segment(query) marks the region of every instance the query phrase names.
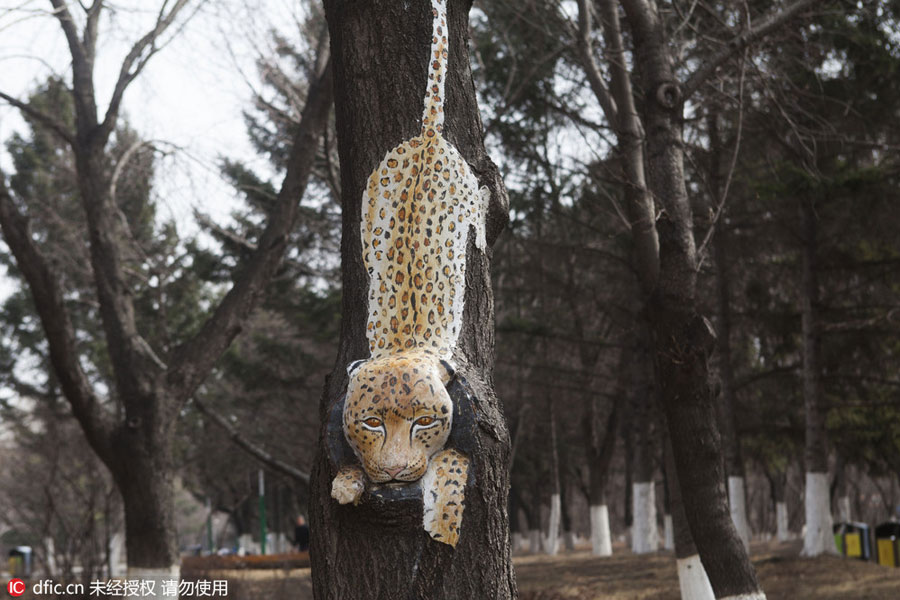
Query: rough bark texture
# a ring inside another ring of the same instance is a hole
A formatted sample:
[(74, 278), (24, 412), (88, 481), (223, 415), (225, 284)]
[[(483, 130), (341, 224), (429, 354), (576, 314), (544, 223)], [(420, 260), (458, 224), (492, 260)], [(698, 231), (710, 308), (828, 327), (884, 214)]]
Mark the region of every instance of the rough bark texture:
[(803, 228), (802, 275), (802, 315), (803, 361), (802, 377), (806, 424), (805, 450), (804, 455), (806, 473), (827, 473), (827, 442), (824, 411), (822, 407), (822, 392), (819, 361), (819, 337), (817, 313), (819, 309), (819, 295), (817, 271), (817, 228), (815, 210), (812, 199), (806, 198), (801, 200), (801, 215)]
[(708, 361), (714, 338), (708, 321), (698, 312), (696, 298), (697, 260), (692, 227), (692, 216), (684, 182), (683, 101), (672, 67), (662, 22), (655, 4), (642, 0), (627, 0), (622, 3), (634, 38), (635, 64), (643, 82), (646, 141), (650, 189), (662, 209), (656, 226), (659, 237), (660, 275), (650, 297), (648, 314), (653, 332), (657, 370), (686, 517), (711, 583), (717, 597), (758, 593), (760, 589), (754, 570), (729, 514), (720, 457), (721, 442), (715, 422), (715, 409), (708, 385)]
[[(366, 495), (360, 505), (340, 506), (330, 497), (331, 481), (336, 472), (326, 450), (324, 427), (311, 480), (311, 556), (315, 598), (515, 598), (516, 592), (509, 539), (507, 511), (509, 436), (498, 400), (492, 391), (493, 337), (493, 307), (488, 256), (476, 250), (473, 238), (467, 249), (465, 308), (458, 352), (464, 360), (459, 370), (471, 386), (478, 415), (475, 431), (474, 478), (468, 485), (460, 539), (456, 549), (432, 540), (422, 528), (422, 499), (383, 502)], [(342, 334), (335, 369), (328, 379), (320, 410), (321, 422), (326, 424), (329, 408), (342, 397), (347, 385), (346, 365), (369, 354), (364, 328), (368, 280), (363, 266), (359, 226), (360, 204), (367, 176), (389, 149), (419, 133), (431, 36), (432, 16), (429, 3), (398, 3), (386, 0), (365, 3), (329, 0), (325, 4), (331, 38), (335, 83), (335, 100), (343, 198), (342, 265), (343, 269)], [(488, 219), (488, 244), (492, 244), (506, 222), (506, 194), (495, 167), (486, 156), (467, 53), (468, 1), (448, 1), (450, 54), (446, 86), (445, 136), (461, 151), (482, 184), (493, 192)]]
[(825, 411), (822, 405), (822, 391), (819, 358), (819, 329), (818, 325), (819, 295), (817, 269), (817, 228), (815, 208), (812, 198), (804, 198), (800, 200), (803, 231), (802, 270), (802, 315), (803, 361), (802, 377), (806, 423), (804, 456), (806, 476), (805, 501), (806, 525), (803, 554), (809, 556), (835, 552), (831, 534), (832, 521), (828, 483), (827, 448), (827, 438), (825, 426)]

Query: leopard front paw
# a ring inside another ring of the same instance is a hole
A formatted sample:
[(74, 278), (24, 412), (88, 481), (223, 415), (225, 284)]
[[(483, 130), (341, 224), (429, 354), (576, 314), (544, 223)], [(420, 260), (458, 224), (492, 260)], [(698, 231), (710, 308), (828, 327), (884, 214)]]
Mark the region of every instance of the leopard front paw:
[(468, 471), (469, 460), (465, 455), (455, 450), (443, 450), (433, 457), (423, 483), (423, 496), (424, 500), (423, 523), (425, 529), (434, 540), (455, 547), (459, 538), (464, 508), (464, 494)]
[(361, 469), (354, 467), (340, 469), (332, 484), (331, 496), (341, 504), (358, 503), (365, 488), (365, 484)]

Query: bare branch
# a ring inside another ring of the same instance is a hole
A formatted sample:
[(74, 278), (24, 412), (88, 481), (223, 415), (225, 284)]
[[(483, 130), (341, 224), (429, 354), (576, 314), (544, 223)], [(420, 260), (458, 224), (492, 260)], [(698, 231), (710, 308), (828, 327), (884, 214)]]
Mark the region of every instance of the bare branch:
[(5, 241), (15, 257), (17, 266), (27, 281), (47, 339), (50, 357), (56, 375), (75, 416), (80, 423), (90, 444), (101, 457), (108, 458), (110, 454), (110, 434), (113, 428), (105, 419), (93, 390), (79, 362), (75, 333), (58, 279), (32, 238), (28, 219), (16, 207), (7, 188), (4, 175), (0, 172), (0, 223)]
[(93, 82), (93, 55), (88, 52), (80, 38), (73, 18), (65, 0), (50, 0), (54, 13), (62, 28), (66, 38), (72, 58), (73, 82), (73, 92), (77, 113), (81, 121), (78, 126), (94, 127), (97, 119)]
[(718, 222), (724, 210), (740, 149), (743, 124), (743, 94), (746, 59), (741, 64), (738, 92), (738, 119), (734, 149), (723, 189), (720, 197), (716, 198), (717, 205), (709, 227), (697, 251), (698, 260), (696, 269), (699, 273), (704, 261), (704, 252), (714, 233)]
[(148, 147), (153, 148), (153, 141), (149, 140), (138, 140), (131, 145), (123, 154), (116, 164), (111, 179), (109, 189), (109, 196), (114, 203), (117, 195), (117, 188), (118, 182), (126, 165), (135, 154), (143, 147)]
[(310, 475), (301, 471), (281, 460), (272, 456), (258, 445), (250, 441), (237, 430), (227, 419), (210, 409), (202, 402), (194, 396), (193, 403), (196, 408), (229, 434), (231, 441), (255, 458), (270, 468), (304, 484), (309, 484)]
[(220, 226), (212, 220), (213, 219), (206, 214), (196, 209), (193, 212), (194, 218), (200, 225), (242, 247), (252, 252), (258, 251), (258, 246), (249, 240), (239, 235)]
[[(246, 318), (255, 307), (284, 255), (289, 235), (296, 221), (299, 203), (305, 192), (319, 146), (319, 140), (332, 103), (332, 70), (329, 62), (315, 80), (311, 81), (299, 127), (294, 138), (285, 176), (275, 204), (256, 250), (244, 265), (240, 276), (196, 336), (175, 349), (168, 374), (168, 380), (173, 397), (183, 401), (190, 397), (234, 338), (239, 333)], [(179, 410), (181, 402), (176, 402), (172, 410)]]
[(0, 98), (50, 129), (70, 145), (73, 145), (75, 138), (73, 132), (69, 131), (61, 122), (26, 103), (14, 98), (3, 92), (0, 92)]
[(169, 2), (163, 2), (155, 27), (135, 43), (123, 61), (105, 117), (101, 126), (103, 131), (107, 134), (112, 131), (116, 121), (124, 93), (130, 83), (138, 76), (152, 56), (158, 51), (157, 40), (171, 25), (180, 12), (191, 0), (177, 0), (174, 6), (165, 14), (165, 8)]
[(682, 97), (685, 101), (702, 85), (710, 78), (721, 65), (737, 53), (743, 50), (753, 43), (769, 34), (808, 7), (814, 4), (817, 0), (796, 0), (793, 4), (782, 10), (769, 15), (760, 20), (758, 24), (740, 34), (727, 43), (726, 47), (721, 50), (706, 61), (689, 76), (682, 89)]
[(578, 0), (578, 32), (577, 45), (584, 70), (590, 84), (591, 88), (610, 124), (614, 127), (618, 119), (616, 103), (605, 83), (593, 55), (591, 15), (591, 8), (588, 4), (588, 0)]

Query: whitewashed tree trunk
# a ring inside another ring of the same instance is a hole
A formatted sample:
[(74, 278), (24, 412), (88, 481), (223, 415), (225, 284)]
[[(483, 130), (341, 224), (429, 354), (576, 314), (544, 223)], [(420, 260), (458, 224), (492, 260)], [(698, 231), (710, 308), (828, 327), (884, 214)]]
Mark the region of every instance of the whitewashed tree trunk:
[(253, 540), (252, 534), (245, 533), (238, 537), (238, 555), (254, 554), (258, 554), (258, 545)]
[(512, 541), (512, 549), (514, 553), (523, 549), (525, 540), (523, 535), (518, 532), (513, 532), (511, 537)]
[(535, 554), (540, 553), (542, 548), (541, 531), (538, 529), (533, 529), (529, 531), (529, 552)]
[(166, 568), (155, 569), (147, 568), (128, 568), (126, 578), (129, 580), (138, 582), (138, 593), (124, 596), (130, 600), (136, 600), (142, 598), (178, 598), (178, 593), (180, 577), (180, 565), (176, 564)]
[(593, 556), (612, 556), (611, 535), (609, 521), (608, 506), (605, 504), (590, 506), (591, 539)]
[(805, 504), (806, 524), (802, 556), (816, 556), (824, 554), (836, 554), (837, 550), (834, 541), (832, 529), (833, 524), (830, 507), (828, 479), (827, 473), (818, 473), (806, 472)]
[(632, 551), (636, 554), (652, 553), (658, 550), (658, 533), (656, 519), (655, 487), (653, 482), (635, 482), (633, 486), (633, 515), (632, 538)]
[(668, 513), (664, 515), (664, 550), (673, 551), (675, 547), (674, 540), (674, 531), (672, 515)]
[(838, 520), (841, 522), (851, 522), (851, 511), (850, 500), (848, 496), (844, 495), (837, 498), (837, 508)]
[(564, 547), (567, 552), (571, 552), (575, 550), (576, 538), (576, 534), (572, 531), (564, 531), (563, 536), (564, 543)]
[(705, 570), (701, 562), (699, 554), (695, 554), (688, 557), (677, 560), (677, 569), (682, 600), (715, 600), (715, 596)]
[(125, 562), (125, 538), (124, 533), (119, 532), (114, 534), (111, 538), (109, 544), (109, 574), (111, 578), (115, 578), (122, 577), (127, 572), (124, 568)]
[(55, 553), (55, 546), (53, 538), (48, 535), (44, 540), (46, 574), (48, 578), (53, 578), (57, 573), (57, 569)]
[(744, 478), (736, 476), (728, 476), (728, 489), (730, 512), (733, 521), (739, 535), (746, 548), (749, 549), (750, 535), (750, 531), (749, 522), (747, 516), (745, 488)]
[(545, 545), (546, 553), (552, 556), (557, 554), (559, 549), (559, 534), (561, 514), (561, 499), (559, 494), (551, 494), (551, 505), (548, 530), (548, 534)]
[(790, 536), (788, 516), (788, 512), (786, 502), (781, 501), (776, 503), (776, 537), (779, 542), (785, 542), (789, 540)]

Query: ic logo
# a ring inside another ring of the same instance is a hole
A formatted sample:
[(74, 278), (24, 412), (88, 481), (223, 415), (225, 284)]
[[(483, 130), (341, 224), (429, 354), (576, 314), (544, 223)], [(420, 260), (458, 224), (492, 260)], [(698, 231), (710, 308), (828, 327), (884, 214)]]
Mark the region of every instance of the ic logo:
[(10, 595), (14, 597), (18, 597), (24, 594), (26, 589), (26, 585), (24, 581), (20, 579), (13, 579), (9, 581), (7, 588)]

